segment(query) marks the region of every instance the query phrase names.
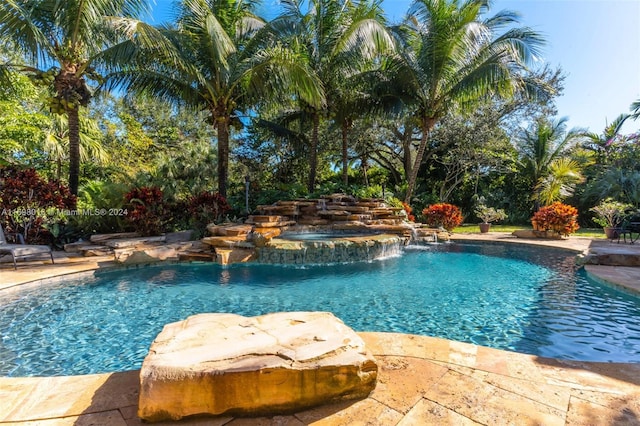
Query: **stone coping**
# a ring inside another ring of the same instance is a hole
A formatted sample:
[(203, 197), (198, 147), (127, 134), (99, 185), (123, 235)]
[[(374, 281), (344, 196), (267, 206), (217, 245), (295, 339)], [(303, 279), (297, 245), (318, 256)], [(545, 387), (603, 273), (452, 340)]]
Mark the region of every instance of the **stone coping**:
[[(568, 425), (621, 424), (640, 424), (640, 364), (574, 362), (543, 358), (430, 337), (388, 333), (359, 333), (381, 364), (378, 386), (367, 399), (354, 403), (332, 404), (292, 415), (269, 418), (237, 419), (230, 417), (190, 420), (179, 424), (198, 425), (273, 425), (289, 424), (346, 425), (361, 423), (386, 425), (443, 424), (559, 424)], [(80, 376), (52, 377), (0, 378), (0, 425), (35, 424), (45, 426), (88, 424), (133, 426), (143, 424), (136, 415), (139, 390), (139, 370), (126, 372)], [(17, 271), (0, 263), (0, 289), (56, 276), (117, 266), (111, 258), (56, 258), (56, 265), (22, 261)], [(550, 246), (585, 253), (591, 250), (640, 253), (640, 246), (620, 245), (606, 241), (579, 237), (550, 241), (519, 240), (505, 233), (453, 234), (453, 241), (492, 241)], [(586, 271), (604, 282), (640, 292), (640, 267), (588, 265)]]
[[(106, 268), (117, 268), (122, 266), (114, 261), (114, 256), (85, 257), (79, 256), (70, 256), (65, 253), (54, 252), (55, 264), (38, 261), (27, 262), (23, 261), (18, 263), (18, 269), (14, 271), (12, 264), (0, 263), (0, 291), (7, 288), (26, 283), (65, 276), (79, 272), (91, 271)], [(603, 239), (596, 239), (573, 236), (563, 240), (524, 239), (515, 237), (509, 233), (499, 232), (491, 232), (484, 234), (451, 234), (451, 241), (469, 241), (489, 243), (503, 243), (532, 245), (564, 249), (580, 254), (586, 254), (591, 252), (604, 253), (629, 253), (640, 256), (640, 244), (620, 244)], [(615, 286), (633, 292), (640, 292), (640, 267), (631, 267), (600, 265), (586, 265), (585, 269), (590, 276), (606, 284)], [(130, 266), (137, 267), (148, 265), (142, 264)]]

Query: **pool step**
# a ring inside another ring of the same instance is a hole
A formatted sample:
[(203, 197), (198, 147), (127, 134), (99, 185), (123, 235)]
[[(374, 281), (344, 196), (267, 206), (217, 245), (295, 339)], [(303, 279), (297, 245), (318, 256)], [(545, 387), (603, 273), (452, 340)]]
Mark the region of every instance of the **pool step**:
[(154, 236), (152, 237), (140, 237), (134, 238), (116, 239), (112, 239), (104, 241), (104, 245), (115, 249), (136, 247), (144, 245), (153, 245), (166, 242), (166, 236)]
[(191, 252), (185, 252), (183, 253), (179, 253), (178, 257), (180, 261), (185, 261), (206, 262), (215, 262), (217, 257), (215, 253)]
[(298, 224), (303, 225), (312, 225), (316, 226), (323, 225), (328, 225), (332, 222), (331, 221), (327, 219), (318, 218), (317, 216), (302, 216), (302, 217), (298, 219)]
[(207, 226), (207, 229), (212, 236), (239, 236), (246, 235), (250, 233), (253, 227), (249, 224), (233, 225), (219, 225), (211, 224)]
[(290, 220), (281, 220), (283, 221), (263, 222), (251, 222), (254, 223), (256, 227), (267, 228), (282, 227), (294, 225), (296, 224), (296, 221)]
[(275, 215), (250, 215), (246, 221), (245, 223), (251, 224), (255, 224), (265, 222), (274, 222), (290, 220), (285, 216)]
[(253, 248), (256, 246), (252, 243), (246, 240), (246, 236), (213, 236), (211, 237), (206, 237), (201, 240), (203, 243), (213, 247), (228, 248)]
[(78, 249), (79, 253), (86, 257), (103, 256), (109, 256), (114, 254), (114, 249), (103, 245), (86, 245)]
[(142, 236), (136, 232), (121, 232), (123, 233), (100, 234), (90, 235), (90, 241), (95, 244), (102, 243), (108, 240), (134, 238)]

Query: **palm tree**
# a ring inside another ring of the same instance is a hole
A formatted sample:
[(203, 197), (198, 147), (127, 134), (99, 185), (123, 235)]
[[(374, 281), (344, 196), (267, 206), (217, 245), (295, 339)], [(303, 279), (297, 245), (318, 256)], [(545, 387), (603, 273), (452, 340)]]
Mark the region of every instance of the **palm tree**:
[(521, 172), (528, 178), (532, 186), (532, 198), (536, 210), (542, 205), (555, 201), (564, 196), (570, 195), (576, 183), (582, 180), (580, 164), (570, 158), (570, 150), (584, 138), (584, 132), (579, 129), (573, 129), (567, 132), (566, 127), (567, 117), (556, 120), (540, 119), (528, 129), (522, 129), (517, 141), (517, 147), (519, 151)]
[(118, 41), (118, 33), (115, 29), (130, 21), (127, 17), (132, 18), (146, 10), (147, 0), (0, 0), (0, 39), (5, 43), (11, 42), (26, 58), (26, 64), (6, 63), (0, 66), (0, 74), (5, 75), (10, 70), (16, 70), (30, 75), (35, 80), (50, 87), (53, 95), (50, 100), (51, 111), (66, 115), (68, 122), (69, 156), (69, 186), (72, 193), (78, 195), (80, 160), (80, 130), (79, 107), (86, 107), (93, 94), (88, 82), (101, 80), (96, 68), (105, 60), (104, 53)]
[(581, 173), (583, 167), (579, 162), (571, 158), (558, 158), (549, 165), (549, 174), (543, 179), (538, 187), (538, 198), (537, 203), (540, 205), (549, 205), (556, 201), (560, 201), (573, 195), (576, 185), (585, 181)]
[(284, 13), (270, 24), (278, 38), (301, 52), (309, 67), (324, 88), (324, 103), (317, 106), (310, 106), (302, 102), (299, 107), (300, 112), (307, 116), (311, 125), (308, 190), (314, 192), (316, 181), (320, 118), (330, 116), (337, 121), (342, 133), (343, 176), (347, 171), (346, 148), (348, 131), (353, 119), (355, 95), (349, 85), (379, 54), (393, 47), (393, 41), (385, 28), (379, 3), (375, 1), (329, 0), (311, 0), (307, 2), (295, 0), (283, 0)]
[(602, 134), (590, 133), (586, 134), (585, 148), (595, 152), (598, 157), (598, 162), (601, 163), (606, 159), (615, 140), (626, 120), (634, 116), (627, 114), (621, 114), (612, 122), (606, 126)]
[[(55, 176), (56, 180), (60, 180), (63, 163), (67, 160), (69, 151), (68, 144), (69, 140), (68, 135), (68, 122), (60, 115), (52, 115), (50, 126), (44, 129), (44, 138), (40, 147), (55, 164)], [(100, 130), (95, 120), (90, 119), (84, 115), (80, 115), (79, 121), (79, 155), (82, 162), (92, 161), (98, 164), (104, 165), (108, 163), (109, 159), (109, 155), (102, 145), (100, 138)]]
[(532, 95), (543, 91), (543, 87), (529, 84), (522, 76), (528, 63), (535, 58), (542, 43), (540, 35), (528, 28), (511, 28), (501, 34), (497, 34), (502, 28), (516, 24), (519, 18), (514, 12), (502, 11), (491, 17), (481, 21), (481, 17), (488, 9), (490, 3), (486, 0), (415, 0), (409, 11), (406, 24), (398, 28), (396, 32), (404, 47), (397, 56), (389, 59), (388, 67), (402, 83), (401, 96), (415, 108), (415, 117), (422, 132), (421, 138), (409, 176), (405, 202), (409, 203), (415, 187), (419, 168), (423, 161), (431, 130), (453, 108), (471, 108), (479, 100), (488, 96), (507, 96), (525, 88)]
[(637, 208), (640, 208), (640, 171), (617, 167), (607, 167), (597, 178), (591, 181), (586, 191), (586, 195), (591, 199), (596, 200), (602, 200), (610, 197), (630, 204)]
[(313, 78), (301, 58), (291, 51), (276, 43), (271, 43), (271, 33), (265, 29), (265, 22), (252, 13), (257, 1), (247, 0), (183, 0), (179, 6), (176, 27), (166, 26), (158, 28), (158, 34), (167, 41), (155, 49), (147, 44), (141, 46), (132, 41), (129, 48), (137, 63), (123, 62), (118, 70), (109, 75), (106, 87), (123, 87), (127, 90), (146, 92), (173, 103), (182, 103), (209, 111), (210, 124), (217, 130), (218, 190), (221, 195), (226, 196), (229, 164), (230, 138), (232, 128), (241, 126), (240, 116), (243, 112), (268, 99), (289, 94), (288, 87), (311, 105), (318, 105), (322, 99), (320, 86)]

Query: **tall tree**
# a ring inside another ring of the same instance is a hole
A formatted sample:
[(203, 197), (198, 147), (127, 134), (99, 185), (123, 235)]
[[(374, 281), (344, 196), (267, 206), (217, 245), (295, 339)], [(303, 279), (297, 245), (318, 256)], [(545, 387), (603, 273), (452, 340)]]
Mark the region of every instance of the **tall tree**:
[(551, 202), (562, 196), (569, 196), (575, 184), (581, 180), (580, 164), (570, 158), (570, 150), (584, 138), (584, 132), (578, 129), (566, 130), (566, 117), (556, 120), (540, 119), (527, 129), (523, 129), (517, 140), (517, 147), (519, 151), (521, 171), (531, 182), (532, 198), (536, 210), (543, 204)]
[(353, 119), (354, 103), (353, 88), (347, 86), (368, 64), (382, 52), (391, 48), (393, 42), (384, 25), (379, 1), (363, 0), (358, 2), (350, 0), (311, 0), (307, 1), (289, 0), (282, 0), (285, 12), (270, 24), (276, 32), (278, 38), (299, 51), (324, 88), (325, 103), (315, 106), (300, 104), (300, 110), (307, 116), (312, 125), (310, 138), (308, 191), (313, 193), (316, 183), (316, 178), (320, 119), (331, 115), (340, 124), (343, 145), (343, 173), (346, 172), (345, 151), (348, 131)]
[(210, 120), (217, 132), (218, 190), (225, 197), (227, 193), (230, 146), (229, 142), (232, 128), (241, 126), (240, 115), (266, 99), (289, 95), (289, 88), (311, 105), (318, 105), (322, 100), (320, 85), (314, 80), (303, 60), (291, 51), (274, 42), (261, 19), (252, 12), (258, 2), (251, 0), (184, 0), (179, 4), (176, 27), (167, 26), (159, 28), (158, 32), (167, 42), (155, 48), (131, 42), (131, 50), (136, 59), (136, 64), (122, 63), (120, 69), (110, 75), (107, 87), (119, 86), (148, 93), (173, 103), (182, 103), (208, 111)]
[(388, 66), (403, 83), (401, 96), (413, 105), (422, 135), (410, 173), (405, 201), (409, 202), (415, 188), (419, 169), (424, 159), (430, 132), (442, 117), (453, 107), (473, 107), (476, 101), (489, 95), (508, 96), (520, 89), (528, 89), (533, 93), (541, 90), (540, 86), (528, 83), (522, 76), (527, 64), (537, 55), (542, 40), (539, 34), (528, 28), (508, 28), (504, 33), (498, 34), (502, 29), (519, 23), (517, 13), (502, 11), (487, 19), (481, 19), (490, 6), (488, 0), (415, 0), (409, 11), (407, 22), (397, 30), (398, 39), (402, 40), (404, 48), (400, 54), (390, 60)]
[(67, 115), (69, 147), (69, 186), (72, 193), (78, 195), (80, 160), (80, 129), (79, 108), (87, 106), (93, 94), (88, 82), (101, 80), (96, 68), (104, 59), (104, 53), (118, 41), (118, 31), (114, 30), (147, 9), (147, 0), (0, 0), (0, 41), (12, 43), (25, 57), (26, 63), (4, 63), (0, 68), (5, 71), (13, 69), (29, 74), (35, 79), (52, 88), (53, 96), (50, 100), (50, 110)]

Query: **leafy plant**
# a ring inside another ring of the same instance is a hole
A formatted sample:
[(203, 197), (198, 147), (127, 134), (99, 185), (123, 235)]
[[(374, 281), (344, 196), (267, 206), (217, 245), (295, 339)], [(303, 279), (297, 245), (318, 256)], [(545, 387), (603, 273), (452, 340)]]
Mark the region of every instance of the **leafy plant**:
[(220, 193), (204, 191), (197, 195), (190, 198), (188, 204), (188, 209), (193, 223), (198, 231), (203, 231), (207, 224), (219, 221), (231, 208), (224, 197)]
[(461, 211), (457, 206), (446, 203), (439, 203), (427, 207), (422, 212), (428, 225), (434, 227), (441, 227), (449, 231), (451, 231), (462, 223), (463, 219)]
[(113, 182), (103, 182), (95, 180), (87, 182), (80, 187), (78, 202), (78, 210), (85, 212), (98, 212), (102, 211), (115, 212), (119, 214), (109, 214), (103, 215), (97, 214), (80, 214), (75, 217), (75, 223), (82, 234), (89, 235), (99, 233), (106, 233), (121, 232), (125, 226), (124, 222), (125, 218), (123, 207), (125, 194), (127, 193), (127, 186), (121, 183)]
[(413, 209), (412, 208), (408, 203), (404, 202), (402, 202), (402, 206), (406, 215), (408, 221), (415, 222), (415, 217), (412, 213)]
[(599, 203), (598, 205), (589, 210), (593, 212), (597, 215), (593, 218), (593, 222), (603, 227), (617, 227), (622, 223), (626, 211), (632, 208), (631, 204), (626, 204), (616, 201), (611, 198), (607, 198)]
[(132, 190), (125, 194), (126, 205), (128, 212), (126, 219), (129, 224), (131, 224), (134, 230), (145, 236), (158, 235), (165, 230), (168, 219), (168, 207), (164, 199), (163, 191), (156, 187), (140, 187)]
[(503, 209), (496, 209), (492, 207), (489, 207), (484, 204), (481, 204), (476, 207), (475, 212), (476, 216), (482, 220), (482, 223), (489, 223), (497, 221), (506, 219), (508, 217)]
[(73, 221), (55, 221), (55, 222), (43, 224), (51, 236), (51, 243), (54, 248), (62, 250), (64, 249), (65, 244), (71, 243), (77, 241), (83, 234)]
[(534, 230), (543, 231), (547, 231), (551, 230), (556, 232), (563, 236), (567, 236), (572, 233), (576, 232), (579, 228), (577, 221), (578, 212), (576, 208), (559, 202), (556, 202), (550, 205), (540, 208), (534, 215), (531, 220)]
[(43, 243), (49, 243), (49, 234), (46, 227), (58, 222), (66, 221), (65, 210), (69, 210), (74, 208), (76, 200), (67, 187), (56, 181), (47, 181), (40, 177), (33, 168), (25, 169), (8, 166), (0, 169), (0, 220), (9, 232), (19, 233), (23, 235), (26, 241), (34, 243), (38, 242)]

